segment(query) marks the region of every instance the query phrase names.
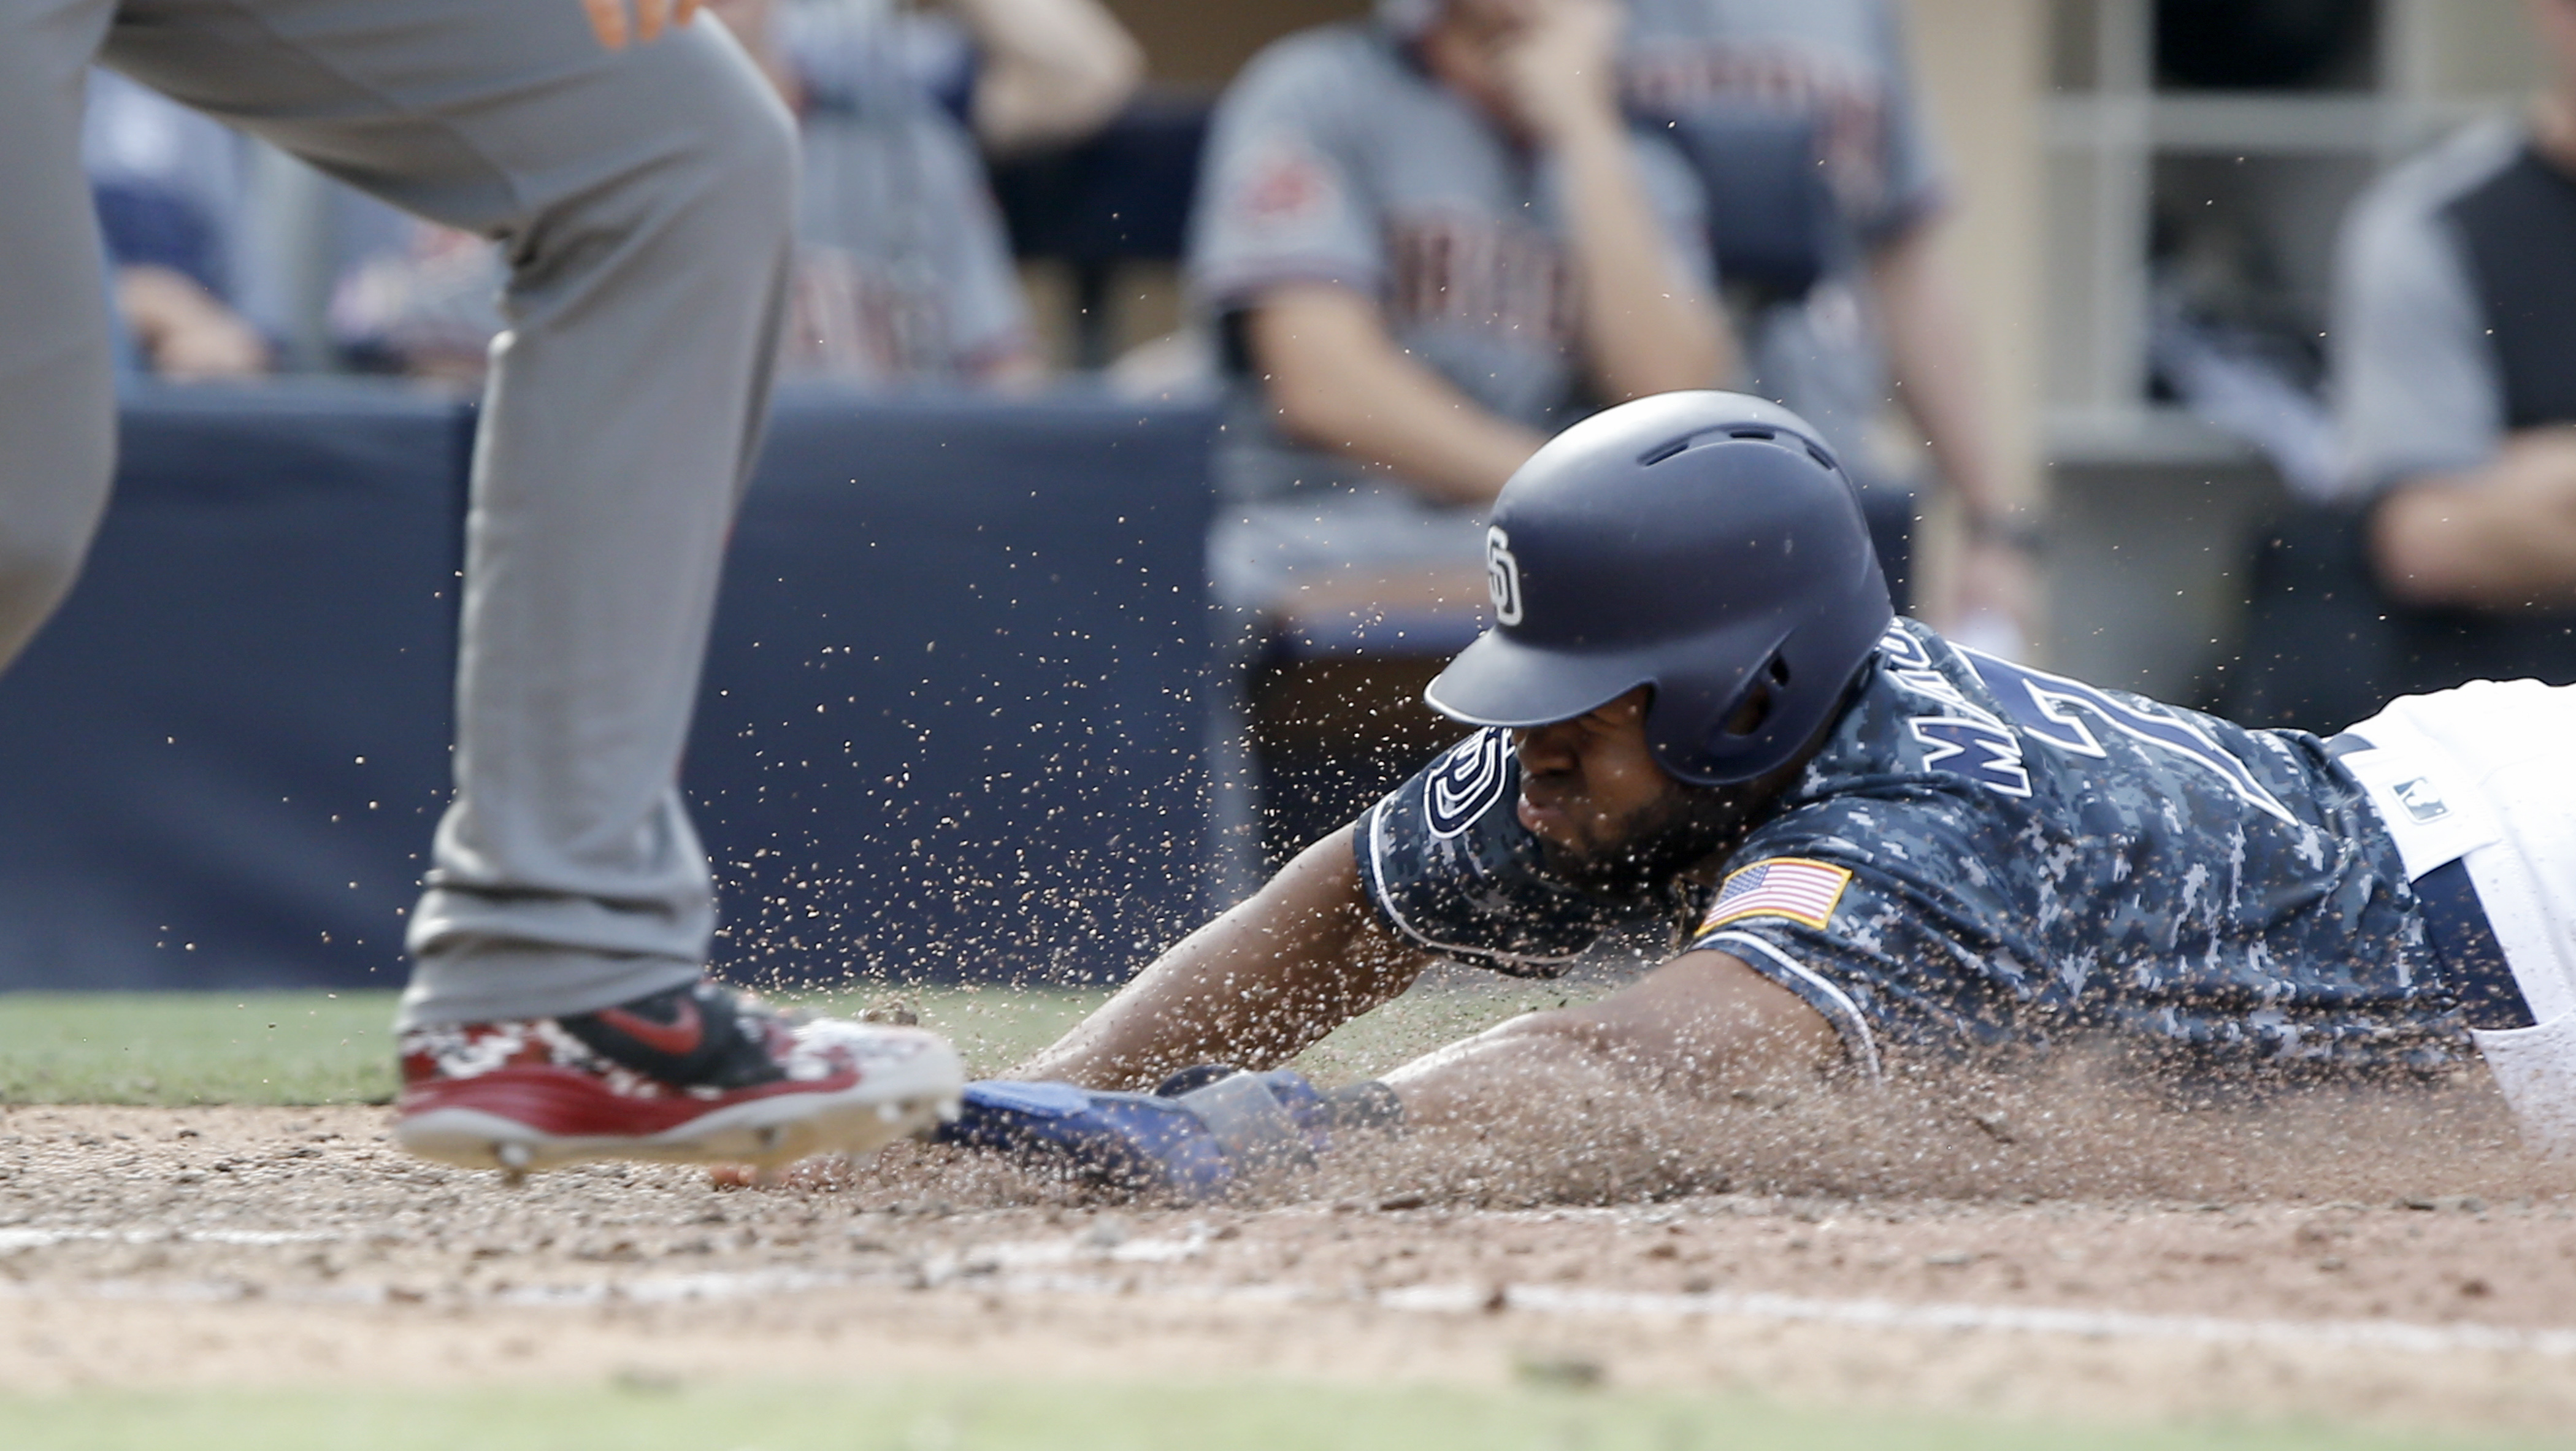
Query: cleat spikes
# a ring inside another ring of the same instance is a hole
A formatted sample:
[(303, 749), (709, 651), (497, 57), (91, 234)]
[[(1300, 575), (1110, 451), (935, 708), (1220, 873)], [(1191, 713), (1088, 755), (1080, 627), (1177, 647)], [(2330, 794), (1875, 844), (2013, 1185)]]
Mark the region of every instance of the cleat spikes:
[(423, 1026), (404, 1031), (394, 1138), (405, 1150), (436, 1161), (513, 1176), (596, 1160), (747, 1164), (769, 1169), (817, 1153), (867, 1154), (903, 1135), (934, 1105), (955, 1097), (963, 1087), (963, 1066), (951, 1044), (917, 1028), (784, 1016), (709, 980), (605, 1009), (555, 1018)]

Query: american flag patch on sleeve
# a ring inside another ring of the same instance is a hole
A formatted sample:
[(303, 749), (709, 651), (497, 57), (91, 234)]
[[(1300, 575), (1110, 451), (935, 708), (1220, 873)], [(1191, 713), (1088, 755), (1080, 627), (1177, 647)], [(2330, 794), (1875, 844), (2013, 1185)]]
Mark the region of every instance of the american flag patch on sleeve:
[(1700, 925), (1701, 933), (1753, 916), (1782, 916), (1823, 930), (1853, 874), (1849, 870), (1823, 862), (1800, 858), (1773, 858), (1746, 866), (1726, 876), (1716, 900)]

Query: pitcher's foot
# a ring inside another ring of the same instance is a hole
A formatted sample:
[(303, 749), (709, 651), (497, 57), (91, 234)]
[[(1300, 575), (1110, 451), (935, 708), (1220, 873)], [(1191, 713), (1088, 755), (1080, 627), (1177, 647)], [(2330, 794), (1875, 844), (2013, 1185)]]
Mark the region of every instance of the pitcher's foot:
[(575, 1015), (415, 1028), (400, 1035), (402, 1081), (393, 1137), (407, 1151), (442, 1163), (523, 1173), (588, 1160), (742, 1163), (770, 1169), (819, 1152), (861, 1154), (955, 1116), (964, 1083), (962, 1061), (947, 1041), (920, 1029), (787, 1014), (735, 990), (705, 979), (613, 1007)]

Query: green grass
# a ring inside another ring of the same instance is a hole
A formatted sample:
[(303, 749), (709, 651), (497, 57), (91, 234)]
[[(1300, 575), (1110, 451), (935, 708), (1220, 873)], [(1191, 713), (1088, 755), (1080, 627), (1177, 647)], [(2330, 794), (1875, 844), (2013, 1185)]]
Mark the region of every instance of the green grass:
[[(390, 1024), (396, 996), (388, 991), (110, 994), (28, 993), (0, 995), (0, 1103), (307, 1105), (386, 1102), (394, 1090)], [(1106, 990), (896, 986), (795, 999), (820, 1012), (853, 1012), (898, 1000), (912, 1004), (924, 1024), (952, 1037), (976, 1074), (996, 1074), (1053, 1040), (1107, 996)], [(1371, 1075), (1527, 1006), (1554, 1006), (1564, 995), (1551, 988), (1495, 982), (1417, 992), (1344, 1028), (1308, 1053), (1300, 1065), (1329, 1082)]]
[[(387, 1102), (393, 1093), (392, 992), (266, 992), (114, 994), (31, 993), (0, 995), (0, 1103), (304, 1105)], [(929, 988), (835, 994), (800, 1000), (818, 1011), (855, 1011), (899, 997), (915, 1006), (925, 1023), (951, 1035), (979, 1072), (994, 1072), (1052, 1040), (1106, 995), (1101, 991)]]
[(1856, 1451), (2390, 1451), (2536, 1446), (2541, 1443), (2468, 1435), (2379, 1435), (2300, 1425), (2097, 1428), (1960, 1418), (1793, 1411), (1738, 1397), (1534, 1389), (1324, 1387), (1276, 1382), (1189, 1385), (996, 1383), (655, 1388), (650, 1376), (635, 1385), (539, 1391), (80, 1392), (48, 1397), (0, 1397), (9, 1446), (35, 1451), (186, 1447), (191, 1451), (412, 1451), (588, 1451), (801, 1451), (1444, 1451), (1692, 1451), (1743, 1448)]
[(170, 1106), (206, 1103), (273, 1105), (388, 1101), (394, 1089), (390, 1024), (396, 995), (389, 993), (264, 992), (224, 994), (79, 994), (33, 993), (0, 995), (0, 1101), (15, 1103), (95, 1103)]

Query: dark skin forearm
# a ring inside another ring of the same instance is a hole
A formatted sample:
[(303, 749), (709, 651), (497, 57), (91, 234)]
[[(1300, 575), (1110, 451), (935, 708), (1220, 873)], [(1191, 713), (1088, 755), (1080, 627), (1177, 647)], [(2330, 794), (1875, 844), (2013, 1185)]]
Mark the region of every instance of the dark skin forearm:
[[(1428, 957), (1391, 935), (1364, 899), (1346, 827), (1310, 848), (1255, 896), (1186, 939), (1054, 1045), (1011, 1072), (1013, 1078), (1062, 1080), (1100, 1089), (1147, 1089), (1172, 1072), (1199, 1062), (1225, 1062), (1256, 1071), (1287, 1062), (1330, 1031), (1402, 993), (1427, 965)], [(1516, 1104), (1573, 1102), (1612, 1090), (1706, 1101), (1751, 1085), (1808, 1080), (1842, 1060), (1837, 1036), (1815, 1011), (1729, 954), (1689, 952), (1598, 1003), (1519, 1017), (1388, 1074), (1415, 1122), (1470, 1120)]]
[(1347, 826), (1316, 843), (1249, 899), (1186, 938), (1055, 1044), (1012, 1071), (1013, 1078), (1062, 1080), (1097, 1089), (1145, 1089), (1180, 1067), (1223, 1061), (1253, 1071), (1282, 1064), (1339, 1026), (1402, 993), (1427, 965), (1428, 958), (1388, 932), (1364, 897)]
[(1730, 953), (1688, 951), (1603, 999), (1579, 1007), (1527, 1014), (1402, 1066), (1384, 1077), (1404, 1104), (1407, 1121), (1418, 1126), (1457, 1123), (1507, 1127), (1515, 1121), (1534, 1125), (1647, 1099), (1696, 1104), (1724, 1103), (1736, 1091), (1810, 1087), (1843, 1067), (1845, 1054), (1835, 1030), (1813, 1008)]

